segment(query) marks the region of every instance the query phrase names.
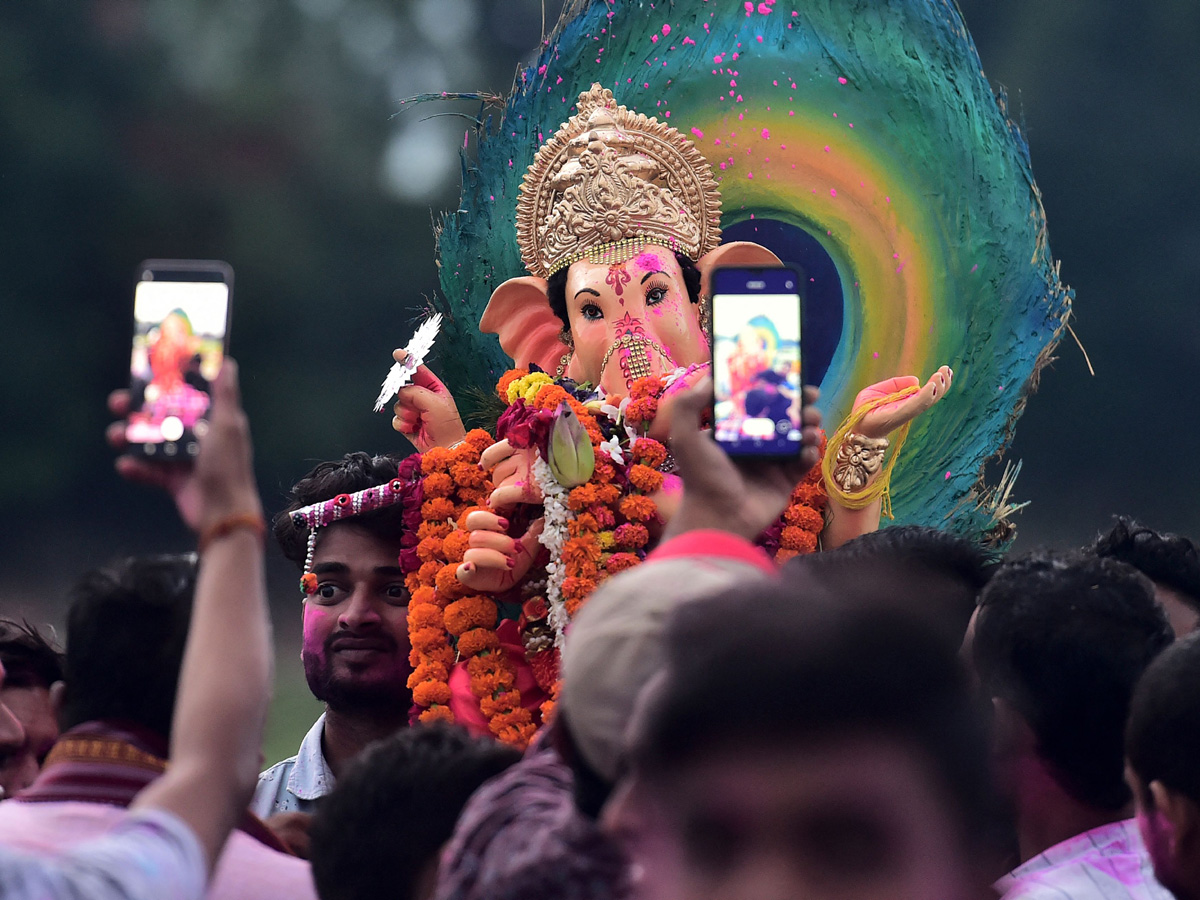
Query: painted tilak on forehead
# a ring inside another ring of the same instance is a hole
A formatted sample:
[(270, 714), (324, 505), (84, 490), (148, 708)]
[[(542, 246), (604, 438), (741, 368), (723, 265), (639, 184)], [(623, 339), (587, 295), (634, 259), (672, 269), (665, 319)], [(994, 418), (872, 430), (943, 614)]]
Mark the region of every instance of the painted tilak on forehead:
[(621, 300), (622, 306), (624, 303), (623, 296), (624, 286), (630, 282), (632, 278), (625, 265), (621, 264), (615, 264), (610, 266), (606, 278), (606, 284), (610, 286)]

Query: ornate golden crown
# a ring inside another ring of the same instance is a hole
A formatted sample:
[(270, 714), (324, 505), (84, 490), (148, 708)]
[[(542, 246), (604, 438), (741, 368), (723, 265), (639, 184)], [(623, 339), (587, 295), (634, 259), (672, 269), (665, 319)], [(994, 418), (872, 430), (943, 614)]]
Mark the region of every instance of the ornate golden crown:
[(617, 104), (611, 91), (595, 84), (578, 98), (578, 111), (539, 149), (522, 182), (517, 208), (517, 237), (523, 261), (530, 274), (545, 278), (577, 261), (620, 262), (645, 243), (660, 244), (695, 259), (719, 245), (720, 196), (711, 168), (692, 142), (670, 126)]

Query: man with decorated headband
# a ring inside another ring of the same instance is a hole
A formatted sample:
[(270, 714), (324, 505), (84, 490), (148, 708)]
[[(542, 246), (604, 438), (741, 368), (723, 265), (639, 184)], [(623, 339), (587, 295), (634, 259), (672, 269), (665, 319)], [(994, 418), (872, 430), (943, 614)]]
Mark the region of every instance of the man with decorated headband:
[[(316, 801), (330, 791), (345, 765), (371, 742), (407, 725), (411, 695), (406, 683), (410, 673), (407, 610), (409, 596), (399, 558), (408, 550), (405, 536), (416, 531), (411, 519), (420, 509), (396, 457), (355, 452), (339, 460), (320, 463), (291, 489), (289, 506), (275, 518), (274, 532), (286, 556), (302, 567), (303, 625), (302, 661), (310, 691), (327, 706), (303, 740), (297, 755), (273, 766), (261, 774), (251, 809), (262, 817), (311, 812)], [(294, 849), (306, 855), (307, 815), (284, 815), (269, 822)]]

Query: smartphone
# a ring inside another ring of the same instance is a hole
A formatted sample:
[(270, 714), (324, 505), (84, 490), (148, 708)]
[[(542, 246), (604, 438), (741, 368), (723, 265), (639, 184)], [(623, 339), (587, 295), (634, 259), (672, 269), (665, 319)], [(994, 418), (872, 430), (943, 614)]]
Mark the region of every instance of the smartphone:
[(783, 459), (796, 457), (802, 450), (802, 389), (804, 382), (802, 343), (802, 299), (799, 273), (788, 267), (743, 268), (727, 266), (713, 271), (711, 321), (713, 356), (713, 434), (718, 443), (730, 456)]
[(131, 451), (156, 460), (191, 460), (199, 451), (198, 439), (206, 432), (212, 385), (221, 367), (228, 344), (233, 278), (231, 266), (221, 261), (191, 260), (146, 260), (138, 266), (134, 296), (134, 320), (130, 373), (131, 405), (124, 432)]

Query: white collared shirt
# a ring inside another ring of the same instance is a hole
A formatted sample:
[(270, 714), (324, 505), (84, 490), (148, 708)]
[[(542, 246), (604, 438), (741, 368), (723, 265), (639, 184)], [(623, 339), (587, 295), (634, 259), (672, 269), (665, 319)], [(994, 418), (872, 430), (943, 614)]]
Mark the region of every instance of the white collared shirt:
[(1002, 900), (1172, 900), (1172, 896), (1154, 877), (1152, 862), (1142, 840), (1136, 820), (1129, 819), (1092, 829), (1053, 846), (1019, 866), (996, 883), (995, 887), (1003, 896)]
[(284, 812), (312, 812), (316, 800), (333, 790), (336, 781), (323, 755), (322, 740), (326, 716), (322, 713), (302, 740), (297, 755), (276, 764), (260, 774), (250, 808), (253, 813), (263, 819)]

